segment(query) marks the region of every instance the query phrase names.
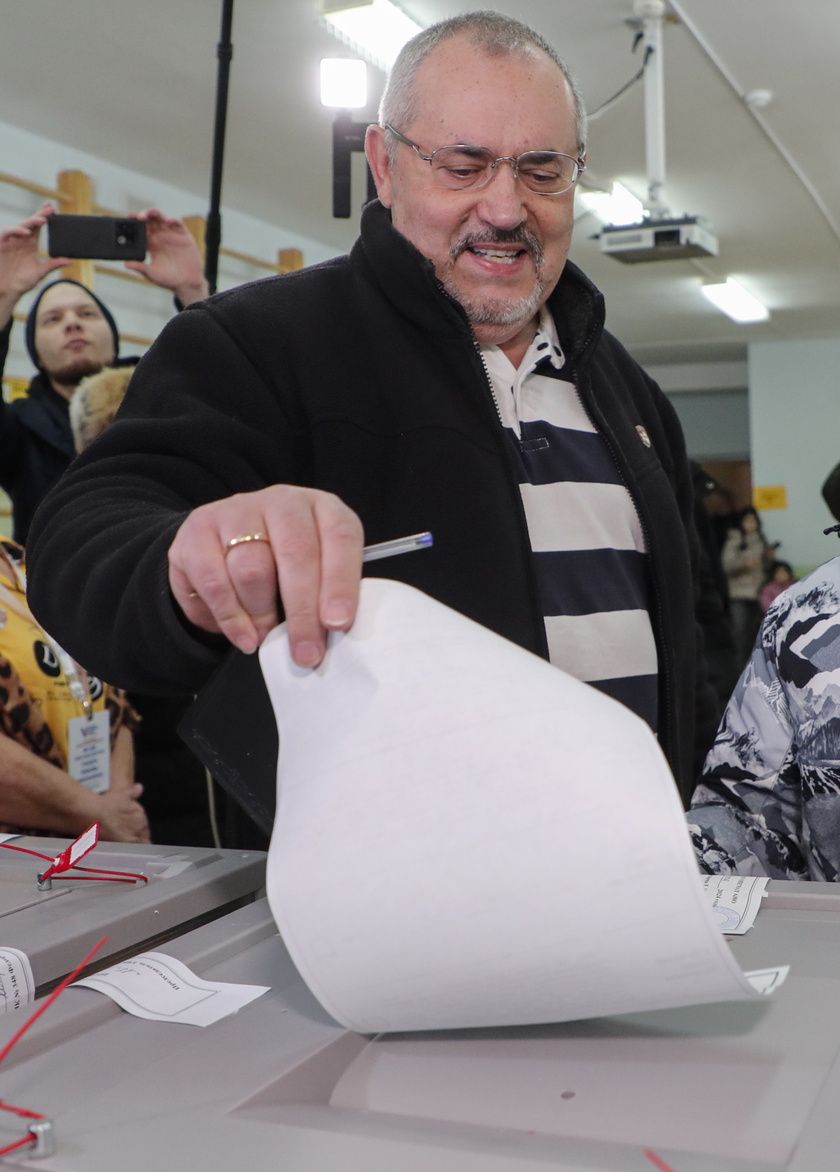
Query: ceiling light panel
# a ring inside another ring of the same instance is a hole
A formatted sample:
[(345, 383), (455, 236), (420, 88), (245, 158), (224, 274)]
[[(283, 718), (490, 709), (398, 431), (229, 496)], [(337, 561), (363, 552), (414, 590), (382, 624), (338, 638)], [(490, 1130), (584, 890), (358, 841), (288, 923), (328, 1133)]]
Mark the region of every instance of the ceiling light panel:
[(701, 290), (705, 297), (719, 309), (733, 320), (740, 323), (760, 322), (769, 320), (770, 314), (767, 308), (738, 282), (731, 277), (722, 282), (701, 284)]
[(387, 72), (393, 64), (402, 46), (421, 30), (420, 26), (389, 0), (363, 0), (350, 6), (324, 0), (321, 11), (323, 22), (330, 31), (372, 63)]

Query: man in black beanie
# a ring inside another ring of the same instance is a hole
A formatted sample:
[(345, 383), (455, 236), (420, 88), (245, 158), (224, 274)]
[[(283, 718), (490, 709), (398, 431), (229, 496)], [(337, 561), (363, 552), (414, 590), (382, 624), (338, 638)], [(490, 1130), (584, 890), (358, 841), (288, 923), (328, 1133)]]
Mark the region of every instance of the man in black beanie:
[[(25, 544), (31, 518), (41, 499), (66, 469), (75, 453), (67, 408), (81, 379), (111, 365), (134, 365), (136, 358), (118, 359), (119, 333), (110, 311), (89, 289), (74, 280), (60, 279), (45, 286), (30, 307), (25, 326), (26, 347), (38, 373), (32, 380), (26, 397), (7, 404), (0, 397), (0, 483), (12, 499), (15, 541)], [(15, 305), (47, 275), (68, 262), (62, 258), (39, 259), (38, 235), (53, 207), (45, 203), (35, 215), (0, 233), (0, 376), (5, 364)], [(146, 221), (149, 261), (126, 264), (157, 285), (170, 289), (183, 306), (207, 295), (199, 251), (183, 223), (151, 209), (138, 217)]]

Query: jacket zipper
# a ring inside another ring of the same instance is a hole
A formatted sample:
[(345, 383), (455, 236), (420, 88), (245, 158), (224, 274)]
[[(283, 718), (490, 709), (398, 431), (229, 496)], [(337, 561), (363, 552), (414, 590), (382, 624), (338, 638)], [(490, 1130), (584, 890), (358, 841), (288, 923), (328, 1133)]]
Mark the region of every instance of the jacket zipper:
[(502, 455), (507, 478), (518, 519), (522, 548), (528, 551), (527, 561), (527, 574), (530, 587), (532, 614), (536, 616), (535, 631), (542, 656), (548, 658), (548, 644), (545, 628), (545, 622), (535, 583), (530, 536), (519, 484), (515, 481), (509, 456), (505, 449), (504, 426), (499, 405), (484, 357), (479, 344), (473, 335), (472, 343), (482, 369), (487, 389), (490, 395), (499, 429), (498, 435), (502, 449)]
[[(522, 549), (527, 550), (529, 555), (525, 558), (527, 565), (527, 577), (530, 584), (532, 615), (536, 616), (534, 627), (540, 653), (546, 659), (548, 655), (548, 646), (544, 620), (535, 582), (530, 537), (519, 485), (514, 479), (509, 457), (505, 448), (504, 427), (499, 406), (481, 348), (470, 326), (466, 323), (471, 343), (483, 373), (485, 384), (490, 396), (498, 428), (496, 432), (507, 480), (518, 521)], [(451, 303), (463, 323), (465, 315), (462, 307), (439, 280), (435, 279), (439, 290), (445, 299)]]

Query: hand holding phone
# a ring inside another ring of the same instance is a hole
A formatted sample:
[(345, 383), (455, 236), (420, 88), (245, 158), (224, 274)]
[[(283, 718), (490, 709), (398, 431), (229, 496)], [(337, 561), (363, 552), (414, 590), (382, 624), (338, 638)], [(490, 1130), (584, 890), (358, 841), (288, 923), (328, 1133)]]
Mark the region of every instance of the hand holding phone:
[(63, 260), (45, 260), (39, 254), (39, 244), (40, 232), (54, 208), (49, 202), (44, 202), (35, 213), (17, 224), (0, 230), (0, 328), (4, 328), (10, 319), (19, 299), (33, 288), (44, 278), (62, 265)]

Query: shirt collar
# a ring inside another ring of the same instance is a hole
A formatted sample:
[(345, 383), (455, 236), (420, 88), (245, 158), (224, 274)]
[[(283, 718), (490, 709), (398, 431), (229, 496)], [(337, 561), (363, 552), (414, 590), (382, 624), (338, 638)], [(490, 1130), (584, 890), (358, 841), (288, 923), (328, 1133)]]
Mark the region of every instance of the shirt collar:
[[(517, 371), (518, 375), (523, 375), (536, 368), (539, 363), (547, 359), (555, 369), (561, 370), (565, 363), (565, 357), (562, 351), (554, 319), (544, 304), (539, 313), (537, 331)], [(481, 350), (489, 367), (498, 369), (499, 362), (506, 363), (512, 371), (513, 367), (498, 345), (482, 345)]]

